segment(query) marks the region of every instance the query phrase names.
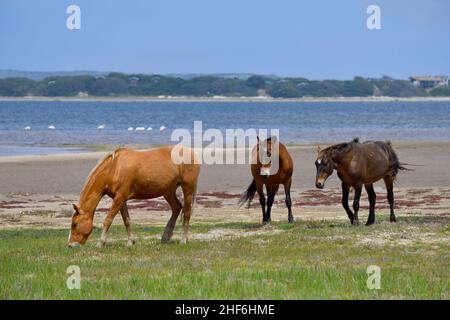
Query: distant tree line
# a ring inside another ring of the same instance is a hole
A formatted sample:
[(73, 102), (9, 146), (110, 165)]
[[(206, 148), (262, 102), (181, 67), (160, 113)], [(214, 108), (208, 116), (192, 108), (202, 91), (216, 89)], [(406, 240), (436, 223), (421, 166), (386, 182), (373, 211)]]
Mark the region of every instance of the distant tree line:
[(450, 96), (450, 87), (441, 87), (426, 91), (413, 85), (408, 80), (398, 80), (387, 77), (376, 79), (356, 77), (352, 80), (309, 80), (305, 78), (280, 78), (256, 75), (244, 79), (213, 76), (200, 76), (187, 79), (173, 76), (111, 73), (107, 75), (96, 76), (86, 75), (48, 77), (42, 80), (31, 80), (27, 78), (12, 78), (0, 79), (0, 96), (28, 96), (67, 97), (83, 95), (96, 96), (184, 96), (207, 97), (218, 96), (237, 97), (241, 96), (252, 97), (264, 95), (277, 98), (328, 97), (356, 97), (379, 96), (402, 97), (425, 96)]

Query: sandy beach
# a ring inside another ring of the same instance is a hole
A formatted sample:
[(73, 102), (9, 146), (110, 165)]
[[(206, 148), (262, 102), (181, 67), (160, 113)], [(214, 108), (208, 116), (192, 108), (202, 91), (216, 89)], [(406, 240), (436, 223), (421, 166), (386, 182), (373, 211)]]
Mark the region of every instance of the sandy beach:
[[(84, 153), (38, 156), (0, 157), (0, 229), (29, 226), (66, 227), (72, 213), (71, 204), (77, 201), (79, 193), (89, 172), (107, 152), (88, 152)], [(394, 146), (401, 161), (415, 165), (410, 167), (414, 171), (400, 172), (396, 186), (396, 200), (397, 214), (421, 213), (448, 214), (450, 207), (450, 172), (446, 169), (450, 153), (450, 142), (419, 142), (415, 143), (397, 142)], [(260, 221), (260, 210), (256, 201), (250, 209), (237, 207), (237, 202), (241, 194), (252, 180), (248, 165), (203, 165), (199, 181), (197, 207), (193, 221)], [(295, 162), (295, 168), (292, 195), (295, 216), (301, 219), (335, 217), (346, 218), (340, 205), (340, 183), (335, 173), (328, 181), (325, 190), (318, 190), (314, 188), (315, 169), (314, 164), (317, 145), (301, 145), (288, 148)], [(129, 206), (133, 220), (140, 223), (165, 224), (169, 215), (169, 208), (163, 198), (141, 201), (130, 201)], [(273, 219), (282, 221), (287, 219), (283, 191), (281, 187), (274, 206)], [(387, 213), (388, 207), (383, 182), (378, 182), (375, 187), (378, 194), (377, 212)], [(98, 208), (95, 221), (100, 225), (110, 204), (110, 199), (104, 197)], [(363, 192), (361, 216), (367, 216), (367, 197)], [(116, 219), (115, 223), (121, 223), (120, 219)]]

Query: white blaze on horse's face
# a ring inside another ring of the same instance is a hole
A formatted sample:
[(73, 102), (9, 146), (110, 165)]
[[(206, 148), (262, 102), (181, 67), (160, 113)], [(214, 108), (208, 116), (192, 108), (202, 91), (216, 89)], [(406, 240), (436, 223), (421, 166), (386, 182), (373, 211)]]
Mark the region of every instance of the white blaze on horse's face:
[(320, 189), (324, 188), (325, 182), (328, 178), (333, 172), (333, 165), (326, 155), (317, 158), (316, 162), (315, 163), (317, 171), (316, 176), (316, 187)]

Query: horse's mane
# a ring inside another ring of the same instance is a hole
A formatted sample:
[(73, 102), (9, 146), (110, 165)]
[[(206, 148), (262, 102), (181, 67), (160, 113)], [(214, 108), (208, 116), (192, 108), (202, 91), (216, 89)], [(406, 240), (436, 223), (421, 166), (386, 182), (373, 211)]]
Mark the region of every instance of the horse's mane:
[(94, 174), (97, 170), (107, 159), (112, 158), (112, 160), (114, 160), (116, 152), (117, 152), (122, 148), (120, 147), (118, 148), (112, 152), (107, 154), (106, 156), (100, 159), (94, 167), (89, 173), (87, 177), (83, 186), (82, 190), (84, 190)]
[(323, 152), (328, 153), (336, 149), (339, 149), (352, 143), (359, 143), (359, 137), (355, 137), (348, 144), (347, 142), (335, 144), (328, 147), (322, 150)]

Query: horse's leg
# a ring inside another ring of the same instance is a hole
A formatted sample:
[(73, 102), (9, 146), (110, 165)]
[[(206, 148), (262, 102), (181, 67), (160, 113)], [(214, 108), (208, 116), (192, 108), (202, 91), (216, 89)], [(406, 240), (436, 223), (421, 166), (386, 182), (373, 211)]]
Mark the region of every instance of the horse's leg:
[(373, 184), (369, 184), (364, 186), (368, 194), (369, 202), (370, 206), (368, 219), (366, 223), (367, 226), (375, 223), (375, 210), (376, 198), (376, 194), (373, 187)]
[(344, 208), (350, 220), (351, 224), (353, 224), (354, 216), (352, 211), (350, 210), (348, 202), (350, 186), (342, 182), (342, 205)]
[(354, 219), (352, 223), (354, 225), (359, 225), (358, 213), (360, 205), (360, 198), (362, 190), (362, 185), (359, 185), (354, 187), (355, 191), (355, 194), (353, 203)]
[(279, 185), (277, 184), (270, 187), (266, 185), (267, 197), (267, 209), (266, 214), (267, 222), (270, 222), (271, 220), (271, 208), (273, 204), (274, 200), (274, 198), (279, 188)]
[(127, 231), (128, 241), (127, 245), (128, 244), (130, 246), (135, 244), (135, 239), (132, 234), (131, 222), (128, 210), (127, 203), (125, 202), (121, 208), (120, 210), (123, 221)]
[(116, 215), (122, 207), (124, 203), (124, 200), (120, 197), (114, 197), (112, 205), (105, 219), (103, 224), (103, 228), (100, 240), (97, 246), (99, 247), (103, 247), (106, 243), (107, 237), (107, 233)]
[(288, 178), (290, 179), (284, 184), (285, 195), (286, 197), (285, 202), (288, 209), (288, 221), (289, 223), (293, 223), (294, 222), (294, 218), (292, 213), (291, 204), (291, 200), (290, 191), (292, 182), (292, 178)]
[(259, 201), (262, 209), (263, 220), (263, 224), (269, 222), (267, 221), (266, 212), (266, 200), (264, 194), (263, 188), (263, 184), (256, 182), (256, 189), (259, 197)]
[(387, 196), (390, 207), (390, 222), (396, 222), (396, 218), (394, 212), (394, 199), (393, 186), (393, 182), (392, 178), (388, 177), (387, 176), (384, 180), (386, 186), (387, 192)]
[(176, 195), (176, 190), (168, 195), (164, 196), (164, 197), (171, 207), (172, 211), (172, 214), (165, 228), (161, 241), (163, 243), (167, 243), (171, 240), (173, 233), (174, 228), (177, 220), (182, 208), (182, 206)]
[(182, 210), (183, 210), (183, 237), (181, 241), (182, 244), (186, 244), (188, 240), (188, 231), (189, 223), (192, 211), (196, 189), (196, 185), (195, 184), (193, 185), (182, 185), (183, 194), (184, 198), (184, 202)]

